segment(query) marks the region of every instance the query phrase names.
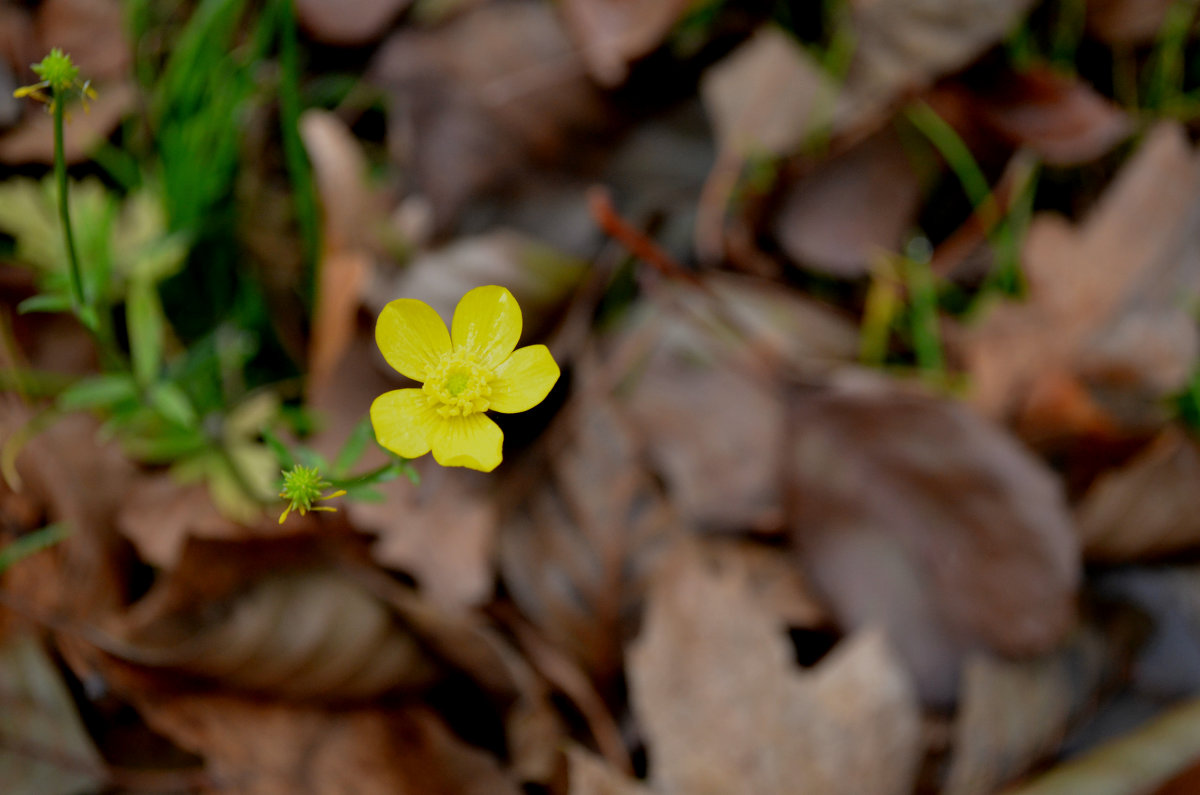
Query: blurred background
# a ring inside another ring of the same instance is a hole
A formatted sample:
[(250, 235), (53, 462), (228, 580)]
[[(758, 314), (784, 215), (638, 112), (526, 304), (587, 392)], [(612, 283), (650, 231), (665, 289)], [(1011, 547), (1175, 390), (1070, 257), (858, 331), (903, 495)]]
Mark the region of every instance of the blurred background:
[[(1183, 795), (1200, 791), (1200, 301), (1200, 65), (1196, 0), (0, 0), (0, 790), (7, 795), (146, 792), (611, 795), (1046, 793)], [(547, 343), (564, 372), (548, 399), (528, 413), (495, 417), (505, 433), (504, 462), (490, 475), (395, 458), (377, 445), (366, 414), (376, 396), (406, 384), (375, 347), (374, 320), (393, 298), (421, 298), (448, 320), (462, 294), (486, 283), (509, 287), (524, 311), (522, 344)], [(53, 47), (79, 66), (56, 155), (55, 113), (17, 92)], [(348, 494), (280, 522), (282, 472), (309, 465)]]

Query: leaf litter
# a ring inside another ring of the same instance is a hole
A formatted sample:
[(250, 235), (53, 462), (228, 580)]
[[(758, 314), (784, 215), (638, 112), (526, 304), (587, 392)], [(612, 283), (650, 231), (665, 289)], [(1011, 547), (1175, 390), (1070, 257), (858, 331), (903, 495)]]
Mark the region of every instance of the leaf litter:
[[(5, 463), (24, 483), (0, 492), (0, 546), (59, 525), (66, 540), (0, 571), (0, 699), (6, 703), (0, 762), (16, 795), (146, 783), (139, 748), (161, 748), (162, 789), (254, 793), (791, 793), (1184, 792), (1195, 772), (1196, 615), (1195, 441), (1198, 169), (1186, 71), (1175, 106), (1139, 107), (1171, 86), (1123, 84), (1131, 67), (1168, 82), (1171, 4), (1141, 0), (1094, 1), (1077, 20), (1026, 1), (856, 0), (797, 17), (763, 4), (357, 0), (356, 4), (297, 2), (305, 111), (290, 122), (313, 170), (321, 244), (312, 316), (275, 319), (305, 383), (280, 388), (316, 418), (293, 440), (332, 460), (375, 396), (398, 385), (372, 346), (373, 317), (393, 297), (421, 298), (446, 315), (468, 288), (504, 284), (525, 309), (523, 343), (547, 342), (565, 377), (544, 408), (506, 421), (506, 463), (491, 477), (419, 465), (420, 480), (379, 483), (378, 502), (340, 501), (338, 514), (275, 519), (245, 500), (239, 522), (217, 510), (236, 484), (186, 479), (187, 468), (134, 466), (94, 421), (40, 415), (28, 384), (6, 374), (0, 411)], [(33, 57), (19, 42), (67, 45), (98, 81), (100, 102), (68, 125), (68, 159), (83, 161), (97, 139), (136, 148), (146, 84), (115, 4), (56, 0), (0, 13), (0, 51), (15, 76)], [(34, 287), (15, 265), (31, 249), (0, 240), (3, 358), (7, 370), (69, 380), (99, 367), (88, 339), (52, 317), (14, 313)], [(942, 372), (922, 370), (916, 283), (892, 284), (890, 315), (870, 315), (883, 261), (917, 267), (925, 241), (933, 253)], [(244, 231), (276, 296), (304, 292), (286, 206), (273, 202)], [(0, 160), (30, 174), (49, 159), (48, 116), (25, 107), (0, 137)], [(1006, 223), (1020, 257), (1024, 294), (979, 288), (962, 312), (956, 290), (976, 290)], [(958, 142), (921, 140), (908, 111), (916, 100), (940, 118)], [(248, 422), (234, 441), (247, 460), (269, 461), (260, 428)], [(280, 166), (259, 118), (255, 179)], [(977, 172), (996, 213), (962, 200), (964, 175)], [(861, 365), (867, 332), (884, 336), (880, 367)], [(338, 94), (339, 68), (354, 71), (355, 89)], [(265, 182), (236, 196), (285, 196)]]

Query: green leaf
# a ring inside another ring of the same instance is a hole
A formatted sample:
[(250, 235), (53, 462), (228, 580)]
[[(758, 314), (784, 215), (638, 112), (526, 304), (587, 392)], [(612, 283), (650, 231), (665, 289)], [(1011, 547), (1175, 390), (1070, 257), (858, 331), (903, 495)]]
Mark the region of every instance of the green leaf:
[(374, 432), (369, 417), (364, 417), (353, 429), (338, 454), (333, 464), (330, 475), (335, 478), (341, 478), (345, 476), (349, 469), (355, 465), (364, 452), (368, 443), (374, 439)]
[(130, 283), (126, 307), (126, 316), (133, 371), (138, 384), (145, 388), (156, 379), (162, 362), (165, 327), (161, 303), (157, 290), (152, 282), (142, 279), (137, 279)]
[(17, 310), (19, 314), (39, 312), (67, 312), (72, 310), (72, 299), (68, 294), (56, 293), (42, 293), (23, 300), (18, 305)]
[(149, 393), (149, 401), (165, 419), (178, 425), (189, 427), (194, 427), (198, 419), (196, 412), (187, 396), (179, 386), (170, 382), (164, 382), (154, 386)]
[(132, 378), (125, 374), (109, 374), (95, 376), (80, 380), (65, 389), (58, 397), (58, 408), (63, 411), (85, 410), (99, 408), (109, 408), (123, 401), (137, 399), (138, 389)]

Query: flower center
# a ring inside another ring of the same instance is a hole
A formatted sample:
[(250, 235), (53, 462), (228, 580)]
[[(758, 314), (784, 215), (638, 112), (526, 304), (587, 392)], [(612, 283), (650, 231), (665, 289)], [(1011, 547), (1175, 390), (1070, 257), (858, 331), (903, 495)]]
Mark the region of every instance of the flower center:
[(465, 351), (454, 351), (445, 355), (431, 373), (422, 388), (431, 406), (443, 417), (457, 417), (485, 411), (490, 407), (491, 384), (492, 374), (488, 369), (474, 362)]

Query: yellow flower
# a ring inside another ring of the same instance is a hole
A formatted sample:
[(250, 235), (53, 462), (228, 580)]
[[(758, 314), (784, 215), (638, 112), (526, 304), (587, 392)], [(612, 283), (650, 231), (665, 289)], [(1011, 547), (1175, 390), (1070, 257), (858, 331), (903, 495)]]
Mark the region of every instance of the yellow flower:
[(522, 328), (522, 313), (513, 295), (501, 286), (485, 286), (471, 290), (461, 299), (454, 313), (450, 331), (429, 304), (413, 299), (397, 299), (384, 306), (376, 325), (376, 341), (386, 361), (400, 373), (424, 384), (421, 388), (400, 389), (385, 393), (374, 401), (369, 414), (378, 440), (384, 447), (405, 458), (415, 458), (432, 450), (435, 461), (444, 466), (461, 466), (488, 472), (502, 461), (503, 432), (484, 412), (518, 413), (529, 409), (544, 400), (559, 377), (560, 370), (545, 345), (534, 345), (515, 350)]

